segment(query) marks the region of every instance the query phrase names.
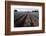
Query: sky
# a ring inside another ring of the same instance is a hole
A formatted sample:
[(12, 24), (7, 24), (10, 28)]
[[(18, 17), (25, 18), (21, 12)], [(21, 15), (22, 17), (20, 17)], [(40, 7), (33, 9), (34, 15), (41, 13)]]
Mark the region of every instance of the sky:
[(39, 9), (35, 9), (25, 8), (16, 8), (15, 10), (19, 11), (17, 12), (26, 11), (34, 11)]

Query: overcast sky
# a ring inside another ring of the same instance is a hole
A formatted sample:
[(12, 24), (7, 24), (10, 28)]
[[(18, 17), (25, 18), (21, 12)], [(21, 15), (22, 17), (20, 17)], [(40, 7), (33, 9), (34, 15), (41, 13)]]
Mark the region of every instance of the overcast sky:
[(17, 8), (14, 10), (20, 11), (18, 12), (23, 11), (32, 11), (37, 10), (39, 9), (35, 9), (25, 8)]

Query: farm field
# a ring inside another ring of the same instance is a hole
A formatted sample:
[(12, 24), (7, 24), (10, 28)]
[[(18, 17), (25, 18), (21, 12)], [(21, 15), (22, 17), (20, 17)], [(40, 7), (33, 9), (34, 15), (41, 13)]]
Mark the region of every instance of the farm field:
[(34, 27), (39, 25), (39, 12), (14, 12), (14, 27)]

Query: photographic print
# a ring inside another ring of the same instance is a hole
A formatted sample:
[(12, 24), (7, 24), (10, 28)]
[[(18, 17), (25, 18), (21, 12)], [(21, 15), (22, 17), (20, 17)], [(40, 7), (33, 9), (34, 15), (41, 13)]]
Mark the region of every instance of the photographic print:
[(44, 8), (44, 3), (40, 3), (30, 2), (25, 2), (13, 1), (5, 1), (5, 11), (6, 9), (5, 14), (6, 18), (5, 16), (6, 19), (5, 20), (6, 23), (5, 24), (6, 27), (5, 28), (6, 31), (5, 32), (6, 35), (12, 35), (25, 34), (29, 34), (40, 33), (44, 33), (45, 31), (45, 25), (44, 21), (45, 23), (44, 18), (45, 15), (44, 12), (45, 8), (44, 10), (45, 6)]
[(42, 11), (41, 12), (42, 8), (41, 6), (28, 6), (16, 5), (11, 5), (11, 13), (12, 11), (11, 16), (11, 31), (23, 31), (27, 30), (25, 31), (30, 30), (41, 30), (42, 28), (41, 29), (42, 25), (42, 23), (41, 25), (42, 21), (42, 15), (41, 17), (42, 13), (41, 15)]
[(39, 26), (39, 10), (35, 8), (34, 9), (32, 8), (16, 8), (14, 11), (14, 27), (32, 27)]

